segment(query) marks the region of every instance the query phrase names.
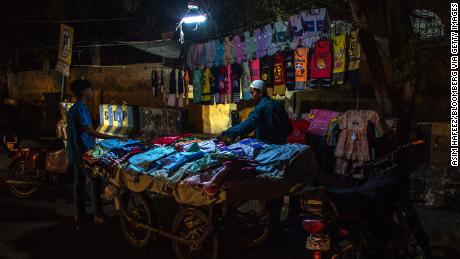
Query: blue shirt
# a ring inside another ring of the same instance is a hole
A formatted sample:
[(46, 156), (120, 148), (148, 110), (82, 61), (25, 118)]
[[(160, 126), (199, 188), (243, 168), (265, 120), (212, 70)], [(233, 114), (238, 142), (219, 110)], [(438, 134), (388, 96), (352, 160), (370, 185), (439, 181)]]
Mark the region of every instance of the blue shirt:
[(241, 123), (221, 133), (224, 135), (237, 136), (246, 135), (255, 130), (256, 138), (262, 141), (273, 144), (283, 144), (287, 143), (287, 137), (293, 129), (289, 118), (283, 106), (280, 102), (276, 102), (266, 96), (264, 96), (249, 115), (247, 119)]
[(84, 131), (84, 128), (92, 125), (92, 121), (87, 105), (81, 101), (77, 101), (67, 112), (67, 126), (66, 130), (67, 134), (67, 143), (66, 147), (68, 159), (72, 162), (81, 162), (82, 156), (86, 151), (94, 147), (95, 143), (95, 139)]

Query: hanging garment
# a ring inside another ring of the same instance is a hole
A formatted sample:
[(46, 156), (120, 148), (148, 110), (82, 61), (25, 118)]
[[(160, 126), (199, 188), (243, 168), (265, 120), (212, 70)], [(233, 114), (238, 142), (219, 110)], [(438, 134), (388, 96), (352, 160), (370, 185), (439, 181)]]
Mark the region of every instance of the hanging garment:
[(227, 84), (226, 82), (227, 78), (227, 66), (220, 66), (219, 69), (219, 77), (218, 81), (219, 93), (219, 103), (224, 104), (226, 100), (226, 98), (227, 88), (226, 90)]
[[(189, 91), (191, 83), (191, 78), (190, 71), (185, 69), (183, 78), (184, 80), (184, 93), (185, 105), (188, 105), (189, 103), (189, 95), (190, 91)], [(192, 94), (193, 92), (193, 84), (192, 86)]]
[(232, 89), (231, 100), (232, 98), (232, 103), (236, 103), (240, 102), (240, 96), (241, 92), (240, 85), (240, 81), (242, 74), (242, 67), (238, 64), (236, 63), (231, 65), (231, 71)]
[(261, 80), (263, 80), (266, 88), (267, 88), (267, 91), (269, 91), (268, 88), (273, 88), (273, 70), (272, 57), (270, 56), (265, 56), (260, 60), (261, 70)]
[(255, 35), (251, 36), (251, 32), (247, 31), (244, 34), (244, 40), (246, 43), (246, 59), (249, 60), (256, 57), (257, 45), (257, 38)]
[(159, 74), (160, 74), (160, 78), (159, 83), (160, 94), (162, 94), (164, 91), (164, 72), (162, 69)]
[(226, 88), (227, 92), (225, 93), (225, 97), (226, 103), (231, 103), (232, 92), (232, 88), (231, 71), (231, 64), (228, 64), (227, 67), (227, 71)]
[(297, 48), (294, 52), (294, 56), (295, 78), (295, 90), (306, 90), (307, 88), (306, 84), (307, 80), (308, 71), (307, 66), (308, 48), (304, 47), (300, 48)]
[(254, 59), (256, 60), (252, 60), (249, 62), (251, 73), (251, 82), (255, 80), (260, 80), (260, 60), (258, 59)]
[(245, 100), (250, 100), (251, 98), (250, 88), (251, 80), (251, 71), (249, 67), (249, 61), (248, 63), (247, 61), (243, 63), (243, 67), (242, 86), (242, 99)]
[(213, 80), (211, 82), (211, 104), (218, 104), (219, 102), (219, 71), (218, 67), (212, 67), (211, 70)]
[(288, 22), (286, 21), (279, 21), (274, 24), (275, 29), (274, 35), (275, 33), (275, 39), (277, 43), (278, 49), (282, 49), (286, 44), (288, 41)]
[(286, 77), (285, 64), (285, 60), (284, 53), (282, 52), (277, 52), (279, 53), (275, 54), (273, 71), (274, 85), (274, 90), (273, 95), (277, 95), (284, 96), (286, 91)]
[(264, 31), (264, 36), (266, 43), (265, 50), (263, 54), (264, 55), (274, 55), (277, 51), (277, 45), (273, 40), (273, 32), (272, 25), (270, 24), (266, 24), (263, 29)]
[(194, 103), (197, 104), (201, 103), (202, 87), (202, 71), (198, 68), (196, 68), (194, 72), (193, 79), (193, 95)]
[(361, 55), (360, 45), (358, 39), (358, 32), (356, 29), (355, 31), (351, 31), (349, 39), (349, 42), (347, 52), (347, 65), (348, 71), (358, 70), (359, 68), (360, 61)]
[(370, 161), (371, 157), (368, 140), (366, 135), (367, 133), (368, 122), (372, 122), (380, 132), (384, 132), (379, 116), (375, 111), (369, 110), (349, 110), (338, 117), (338, 123), (341, 130), (338, 141), (335, 154), (337, 157), (336, 172), (340, 174), (346, 173), (350, 162), (351, 162), (353, 167), (361, 165), (366, 161)]
[(220, 39), (216, 39), (214, 42), (215, 46), (215, 57), (214, 64), (215, 66), (219, 66), (223, 64), (224, 64), (224, 53), (225, 51), (224, 46)]
[(215, 60), (216, 52), (215, 45), (213, 41), (210, 41), (205, 43), (205, 47), (206, 57), (206, 61), (204, 65), (209, 67), (213, 66)]
[(303, 32), (302, 21), (300, 15), (296, 14), (289, 17), (289, 23), (293, 36), (303, 36)]
[(176, 69), (172, 69), (170, 73), (169, 81), (168, 94), (167, 106), (171, 106), (172, 107), (176, 105), (177, 94), (177, 71)]
[(306, 47), (312, 48), (317, 40), (319, 40), (321, 32), (329, 31), (330, 24), (330, 20), (326, 8), (319, 8), (309, 11), (305, 11), (300, 14), (303, 22), (303, 26), (305, 30), (304, 35), (305, 39), (303, 43)]
[(266, 47), (267, 41), (265, 37), (264, 38), (264, 33), (262, 29), (260, 28), (259, 28), (254, 31), (254, 35), (256, 39), (256, 58), (262, 58), (266, 53)]
[(246, 48), (245, 50), (246, 60), (249, 60), (255, 57), (256, 47), (256, 38), (251, 36), (251, 33), (248, 31), (244, 32), (244, 33)]
[(234, 47), (233, 42), (228, 38), (230, 37), (225, 37), (224, 42), (224, 63), (225, 65), (233, 63), (234, 57)]
[(158, 73), (154, 68), (151, 73), (152, 87), (153, 95), (154, 97), (158, 97), (159, 91), (159, 77)]
[(344, 34), (340, 34), (338, 35), (334, 35), (333, 40), (333, 69), (332, 73), (333, 73), (332, 77), (333, 83), (335, 83), (339, 85), (343, 84), (346, 66), (346, 49), (345, 51), (346, 35)]
[(201, 43), (196, 45), (195, 51), (199, 51), (197, 55), (196, 65), (200, 65), (205, 66), (206, 62), (206, 57), (207, 55), (205, 47), (205, 44)]
[(287, 51), (284, 51), (285, 59), (286, 82), (286, 86), (287, 90), (292, 91), (295, 89), (295, 75), (294, 56), (293, 51), (289, 50), (285, 50)]
[(303, 21), (304, 28), (306, 32), (325, 32), (329, 30), (330, 24), (330, 20), (326, 8), (316, 8), (318, 9), (313, 9), (310, 11), (305, 11), (300, 14)]
[(238, 35), (233, 38), (236, 58), (236, 62), (239, 64), (240, 64), (244, 61), (245, 57), (245, 50), (246, 46), (244, 41), (243, 43)]
[(312, 55), (310, 67), (310, 75), (311, 79), (310, 86), (315, 89), (320, 84), (324, 88), (330, 87), (332, 67), (332, 59), (329, 40), (325, 39), (317, 41), (315, 45), (314, 52)]
[(184, 81), (185, 71), (179, 70), (178, 71), (177, 80), (178, 78), (177, 87), (177, 106), (180, 107), (184, 107)]
[(169, 92), (170, 84), (171, 80), (170, 77), (172, 69), (168, 69), (163, 69), (164, 73), (164, 85), (163, 98), (163, 102), (166, 104), (168, 104)]
[(211, 102), (211, 82), (213, 79), (212, 73), (210, 68), (208, 67), (204, 69), (202, 83), (203, 83), (202, 94), (201, 100), (202, 104), (210, 104)]
[(195, 55), (195, 45), (190, 45), (187, 51), (186, 62), (186, 67), (191, 70), (195, 68), (194, 67), (196, 63), (196, 59), (197, 57)]
[(358, 39), (358, 32), (357, 30), (355, 31), (351, 31), (349, 39), (347, 54), (347, 70), (348, 84), (355, 86), (358, 84), (359, 76), (359, 67), (361, 55), (360, 56), (361, 52), (360, 45)]

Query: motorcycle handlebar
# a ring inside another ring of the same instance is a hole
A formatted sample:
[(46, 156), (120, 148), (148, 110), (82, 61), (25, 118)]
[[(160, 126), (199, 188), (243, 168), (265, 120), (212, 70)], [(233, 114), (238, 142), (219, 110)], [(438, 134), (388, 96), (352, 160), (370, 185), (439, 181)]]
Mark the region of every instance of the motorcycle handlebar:
[(343, 176), (348, 176), (352, 174), (357, 171), (366, 169), (367, 168), (371, 168), (379, 165), (384, 163), (388, 161), (392, 161), (393, 163), (393, 158), (395, 154), (410, 147), (422, 145), (426, 143), (426, 141), (422, 139), (412, 141), (406, 144), (399, 146), (394, 150), (388, 154), (382, 157), (368, 163), (362, 166), (358, 167), (352, 169), (347, 173)]

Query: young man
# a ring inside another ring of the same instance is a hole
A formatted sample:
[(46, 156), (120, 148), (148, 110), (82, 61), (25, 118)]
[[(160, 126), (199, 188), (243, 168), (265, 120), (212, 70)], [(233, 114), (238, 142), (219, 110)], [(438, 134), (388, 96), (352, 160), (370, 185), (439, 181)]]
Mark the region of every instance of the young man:
[(241, 123), (222, 132), (222, 135), (231, 136), (233, 137), (246, 135), (255, 130), (256, 138), (267, 143), (274, 144), (287, 144), (287, 137), (293, 129), (288, 115), (282, 104), (273, 100), (267, 96), (267, 92), (263, 80), (254, 80), (250, 86), (251, 97), (256, 100), (256, 105), (253, 111), (249, 115), (247, 119)]
[[(74, 173), (74, 201), (75, 213), (74, 218), (76, 223), (80, 223), (85, 217), (85, 195), (84, 190), (86, 175), (82, 166), (82, 156), (85, 152), (93, 147), (95, 143), (95, 138), (105, 139), (112, 138), (119, 138), (97, 132), (92, 126), (92, 120), (87, 105), (92, 97), (91, 83), (86, 80), (79, 79), (72, 82), (70, 86), (72, 92), (77, 98), (74, 104), (67, 113), (67, 142), (66, 149), (69, 162), (73, 165)], [(92, 182), (92, 187), (91, 189), (94, 214), (94, 223), (99, 224), (104, 223), (101, 195), (101, 182), (100, 178), (91, 178)]]

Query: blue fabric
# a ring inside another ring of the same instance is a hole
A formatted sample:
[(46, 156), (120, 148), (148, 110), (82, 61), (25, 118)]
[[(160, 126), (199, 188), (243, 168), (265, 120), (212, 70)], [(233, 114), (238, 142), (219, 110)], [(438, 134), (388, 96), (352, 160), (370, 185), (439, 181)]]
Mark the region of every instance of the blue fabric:
[(252, 159), (257, 155), (260, 151), (269, 146), (269, 145), (266, 144), (256, 139), (249, 138), (239, 141), (241, 142), (235, 143), (227, 147), (220, 149), (221, 152), (229, 152), (234, 154), (238, 156), (246, 157)]
[(192, 149), (195, 148), (199, 149), (197, 151), (202, 151), (206, 153), (215, 153), (217, 148), (215, 143), (214, 140), (208, 140), (206, 141), (199, 142), (188, 144), (183, 146), (183, 150), (188, 151), (195, 151), (195, 150)]
[(116, 139), (106, 139), (99, 142), (97, 143), (101, 146), (108, 149), (118, 148), (130, 146), (134, 145), (139, 144), (142, 142), (138, 140), (136, 140), (128, 139), (127, 141), (123, 141)]
[(152, 169), (153, 170), (163, 169), (169, 171), (173, 171), (178, 169), (182, 166), (186, 164), (187, 162), (191, 162), (201, 158), (204, 157), (205, 153), (200, 151), (201, 152), (182, 152), (174, 154), (157, 161), (156, 162)]
[(284, 145), (272, 145), (256, 156), (255, 161), (257, 162), (255, 165), (258, 172), (264, 175), (276, 178), (282, 177), (285, 169), (291, 160), (297, 155), (308, 150), (310, 147), (306, 145), (298, 144), (286, 144)]
[(93, 137), (89, 135), (85, 132), (84, 128), (92, 125), (92, 121), (87, 105), (81, 101), (77, 101), (69, 110), (67, 113), (67, 126), (66, 130), (67, 134), (67, 142), (66, 149), (68, 157), (70, 162), (81, 163), (82, 156), (85, 152), (94, 147), (95, 141)]
[(158, 148), (151, 149), (143, 153), (135, 155), (128, 159), (130, 164), (126, 170), (136, 173), (148, 172), (153, 167), (155, 162), (177, 152), (174, 149), (169, 147), (160, 147)]
[(230, 128), (222, 133), (223, 135), (238, 136), (246, 135), (255, 130), (257, 139), (258, 139), (271, 144), (283, 144), (287, 143), (287, 137), (292, 130), (292, 126), (288, 116), (281, 102), (276, 102), (265, 95), (255, 107), (246, 120), (241, 123)]

